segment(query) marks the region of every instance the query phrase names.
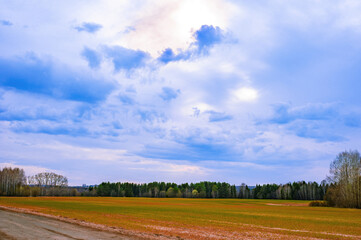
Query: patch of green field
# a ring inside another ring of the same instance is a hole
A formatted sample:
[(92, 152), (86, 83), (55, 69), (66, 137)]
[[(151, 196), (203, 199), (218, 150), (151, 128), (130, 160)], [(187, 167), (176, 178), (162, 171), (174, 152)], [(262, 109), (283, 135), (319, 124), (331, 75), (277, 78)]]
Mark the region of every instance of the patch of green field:
[[(160, 234), (199, 239), (223, 236), (223, 239), (230, 239), (238, 234), (267, 234), (262, 236), (300, 237), (315, 237), (332, 239), (361, 238), (361, 210), (320, 207), (308, 207), (308, 201), (264, 200), (220, 199), (191, 199), (127, 198), (95, 197), (48, 197), (26, 198), (0, 197), (0, 205), (21, 208), (25, 208), (44, 213), (71, 218), (133, 230), (150, 232)], [(211, 235), (202, 234), (206, 232)]]

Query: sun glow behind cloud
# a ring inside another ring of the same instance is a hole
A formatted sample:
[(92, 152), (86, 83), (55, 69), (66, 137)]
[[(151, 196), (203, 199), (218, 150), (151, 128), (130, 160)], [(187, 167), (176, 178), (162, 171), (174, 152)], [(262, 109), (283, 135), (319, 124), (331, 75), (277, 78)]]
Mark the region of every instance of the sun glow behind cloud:
[(203, 25), (213, 25), (223, 28), (227, 27), (227, 23), (234, 12), (235, 7), (231, 4), (218, 0), (209, 1), (205, 0), (186, 0), (184, 1), (161, 1), (157, 2), (156, 7), (153, 11), (145, 11), (143, 16), (139, 19), (134, 27), (134, 31), (131, 31), (121, 42), (130, 48), (135, 49), (140, 49), (149, 52), (152, 56), (157, 57), (165, 48), (177, 49), (186, 49), (190, 43), (194, 41), (192, 33), (197, 30)]
[(256, 100), (259, 98), (259, 94), (257, 90), (249, 87), (244, 87), (240, 88), (235, 91), (234, 90), (234, 94), (237, 99), (238, 100), (244, 102), (251, 102)]

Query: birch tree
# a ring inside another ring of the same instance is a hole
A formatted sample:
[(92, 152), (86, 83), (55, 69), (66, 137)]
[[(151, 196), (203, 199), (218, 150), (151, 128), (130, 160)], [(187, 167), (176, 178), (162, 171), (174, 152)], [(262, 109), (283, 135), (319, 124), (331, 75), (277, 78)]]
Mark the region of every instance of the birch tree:
[(328, 176), (328, 180), (332, 185), (327, 194), (329, 200), (339, 207), (346, 207), (361, 208), (361, 157), (359, 151), (345, 151), (337, 155), (334, 161), (331, 162), (330, 167), (330, 176)]

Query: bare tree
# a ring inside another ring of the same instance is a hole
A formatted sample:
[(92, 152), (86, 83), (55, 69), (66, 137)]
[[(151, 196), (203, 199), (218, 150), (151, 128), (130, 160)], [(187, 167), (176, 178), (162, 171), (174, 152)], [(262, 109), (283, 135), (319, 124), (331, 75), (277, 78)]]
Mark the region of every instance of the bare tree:
[(330, 166), (330, 176), (328, 176), (328, 180), (331, 184), (327, 197), (337, 206), (342, 207), (350, 207), (361, 208), (361, 182), (361, 157), (359, 151), (346, 151), (337, 155), (337, 156)]
[(29, 182), (30, 184), (38, 186), (40, 189), (40, 195), (60, 195), (63, 188), (68, 186), (68, 181), (66, 177), (50, 172), (44, 172), (35, 175), (29, 178)]

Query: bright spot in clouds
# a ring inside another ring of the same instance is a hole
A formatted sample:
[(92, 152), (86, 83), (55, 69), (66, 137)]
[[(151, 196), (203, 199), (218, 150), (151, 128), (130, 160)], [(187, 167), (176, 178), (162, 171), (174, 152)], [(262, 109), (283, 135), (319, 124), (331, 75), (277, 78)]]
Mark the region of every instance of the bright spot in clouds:
[(235, 95), (238, 100), (244, 102), (251, 102), (257, 100), (259, 96), (258, 95), (258, 91), (252, 88), (248, 87), (242, 87), (234, 92)]

